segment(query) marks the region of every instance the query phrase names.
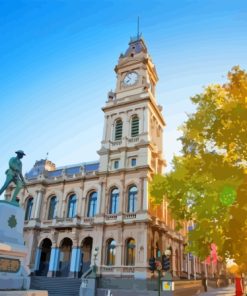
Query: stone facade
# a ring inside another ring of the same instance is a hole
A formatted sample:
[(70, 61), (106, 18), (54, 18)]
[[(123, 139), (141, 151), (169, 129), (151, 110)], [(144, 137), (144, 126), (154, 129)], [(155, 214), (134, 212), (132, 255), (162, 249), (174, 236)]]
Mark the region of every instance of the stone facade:
[(148, 261), (151, 256), (159, 257), (167, 247), (172, 247), (172, 268), (174, 277), (201, 271), (201, 263), (184, 255), (184, 248), (186, 232), (186, 226), (182, 232), (175, 232), (176, 221), (171, 218), (165, 200), (160, 207), (153, 208), (150, 202), (148, 190), (149, 183), (155, 173), (163, 173), (166, 165), (163, 155), (163, 131), (165, 123), (162, 113), (162, 107), (158, 105), (155, 96), (155, 88), (158, 78), (155, 67), (148, 52), (144, 40), (139, 36), (130, 40), (129, 46), (125, 54), (121, 54), (115, 69), (117, 76), (116, 91), (109, 91), (106, 105), (102, 108), (105, 118), (101, 146), (98, 152), (100, 162), (82, 163), (75, 165), (58, 168), (49, 160), (38, 160), (32, 169), (26, 176), (29, 194), (23, 191), (20, 197), (20, 204), (26, 209), (25, 224), (25, 241), (29, 251), (27, 262), (31, 270), (37, 274), (51, 276), (65, 276), (76, 277), (85, 272), (93, 261), (93, 251), (95, 247), (100, 248), (96, 263), (99, 267), (99, 273), (103, 276), (146, 278), (150, 276)]

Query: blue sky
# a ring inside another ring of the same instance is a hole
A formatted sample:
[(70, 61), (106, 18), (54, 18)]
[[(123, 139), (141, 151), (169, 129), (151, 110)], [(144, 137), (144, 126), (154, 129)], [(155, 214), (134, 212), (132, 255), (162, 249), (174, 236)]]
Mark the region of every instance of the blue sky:
[(180, 148), (177, 128), (186, 118), (186, 114), (193, 111), (189, 98), (202, 91), (203, 87), (211, 83), (225, 82), (227, 71), (237, 64), (247, 69), (247, 0), (226, 1), (217, 0), (175, 0), (171, 1), (121, 0), (110, 1), (34, 0), (11, 1), (0, 0), (0, 137), (1, 141), (0, 180), (3, 184), (5, 177), (4, 173), (8, 166), (8, 160), (17, 149), (23, 149), (27, 155), (23, 160), (24, 172), (30, 170), (36, 160), (47, 157), (45, 153), (49, 152), (49, 159), (59, 166), (88, 161), (97, 160), (103, 129), (103, 113), (100, 108), (105, 104), (108, 90), (115, 89), (116, 77), (114, 71), (119, 55), (127, 49), (130, 36), (136, 35), (137, 17), (140, 16), (140, 28), (158, 72), (157, 100), (162, 106), (167, 126), (164, 135), (164, 155), (169, 164), (174, 153), (177, 154)]

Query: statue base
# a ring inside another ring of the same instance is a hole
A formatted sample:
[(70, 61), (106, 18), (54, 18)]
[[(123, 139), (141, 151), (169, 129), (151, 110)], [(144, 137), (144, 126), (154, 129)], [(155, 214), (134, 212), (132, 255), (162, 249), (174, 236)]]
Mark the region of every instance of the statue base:
[(37, 290), (29, 290), (27, 291), (0, 291), (0, 296), (48, 296), (48, 292), (47, 291)]
[[(24, 244), (23, 236), (24, 218), (24, 210), (16, 204), (6, 201), (0, 199), (0, 290), (23, 290), (28, 290), (30, 286), (29, 269), (25, 266), (24, 261), (27, 253), (27, 249)], [(17, 294), (11, 294), (16, 296)], [(12, 292), (17, 293), (17, 291)], [(26, 291), (19, 291), (24, 292)]]

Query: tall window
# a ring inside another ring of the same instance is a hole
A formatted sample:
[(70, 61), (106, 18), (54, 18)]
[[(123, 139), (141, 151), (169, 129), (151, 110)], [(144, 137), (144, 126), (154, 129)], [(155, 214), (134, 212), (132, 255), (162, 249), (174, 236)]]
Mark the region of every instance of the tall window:
[(137, 188), (136, 186), (132, 186), (129, 188), (128, 195), (128, 212), (136, 212), (137, 200)]
[(94, 217), (96, 215), (97, 199), (97, 192), (92, 192), (89, 197), (88, 210), (88, 215), (86, 216), (90, 217)]
[(110, 204), (110, 214), (116, 214), (118, 211), (119, 195), (119, 190), (116, 188), (111, 191)]
[(56, 196), (53, 196), (50, 200), (49, 210), (48, 215), (48, 220), (54, 219), (56, 214), (56, 208), (57, 200)]
[(159, 248), (159, 244), (157, 242), (156, 244), (156, 258), (160, 258), (161, 257), (161, 253)]
[(131, 266), (135, 265), (135, 248), (136, 244), (134, 239), (132, 238), (131, 238), (126, 241), (126, 264), (127, 266)]
[(118, 119), (115, 123), (115, 140), (121, 140), (122, 138), (122, 134), (123, 124), (121, 119)]
[(131, 123), (131, 137), (135, 137), (139, 135), (139, 118), (137, 116), (133, 116)]
[(34, 198), (30, 197), (27, 202), (26, 210), (25, 215), (25, 220), (30, 220), (33, 206), (33, 199)]
[(67, 216), (68, 218), (72, 218), (76, 216), (76, 205), (77, 199), (75, 194), (72, 194), (69, 198), (68, 205), (68, 209)]
[(116, 242), (112, 239), (108, 241), (107, 246), (107, 260), (106, 264), (109, 265), (115, 265), (116, 249)]

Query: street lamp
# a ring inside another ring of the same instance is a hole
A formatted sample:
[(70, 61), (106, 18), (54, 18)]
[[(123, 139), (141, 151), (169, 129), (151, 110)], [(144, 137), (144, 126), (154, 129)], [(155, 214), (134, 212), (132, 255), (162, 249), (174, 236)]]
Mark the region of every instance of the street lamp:
[(165, 291), (169, 291), (169, 295), (173, 295), (174, 286), (174, 282), (172, 280), (172, 276), (170, 272), (170, 258), (172, 254), (172, 250), (171, 247), (168, 247), (164, 252), (164, 257), (162, 258), (163, 270), (165, 271), (165, 275), (163, 279), (162, 280), (162, 290)]
[(171, 252), (170, 248), (167, 248), (164, 253), (165, 253), (166, 256), (169, 257), (171, 256)]
[(96, 262), (98, 254), (99, 249), (100, 248), (96, 247), (93, 252), (94, 259), (94, 263), (92, 267), (92, 272), (91, 276), (92, 278), (96, 278), (97, 271), (97, 267)]
[(94, 259), (94, 265), (96, 265), (96, 260), (98, 255), (98, 251), (99, 249), (100, 248), (96, 247), (93, 253)]

